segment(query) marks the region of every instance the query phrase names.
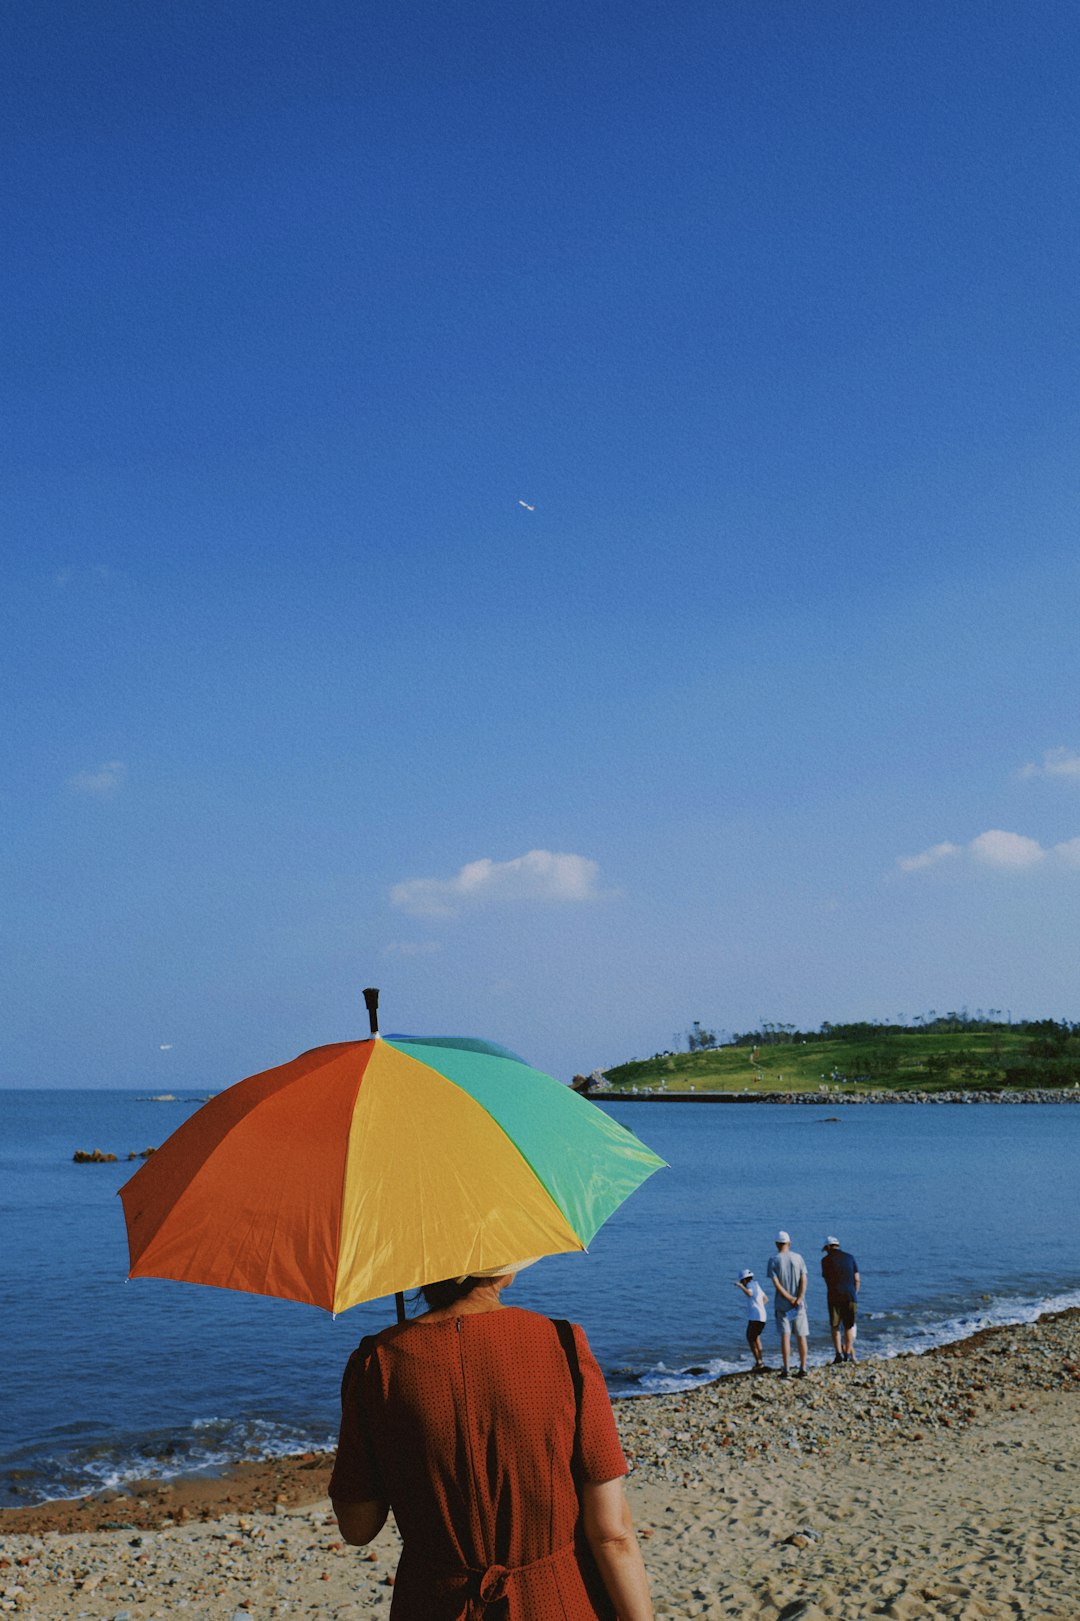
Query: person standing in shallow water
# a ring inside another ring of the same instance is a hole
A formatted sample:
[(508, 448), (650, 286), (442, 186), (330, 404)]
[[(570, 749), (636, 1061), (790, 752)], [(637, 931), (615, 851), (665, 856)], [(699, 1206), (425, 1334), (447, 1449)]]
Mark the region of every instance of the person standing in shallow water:
[(748, 1300), (748, 1318), (746, 1332), (746, 1338), (754, 1359), (754, 1372), (765, 1372), (760, 1340), (766, 1320), (767, 1299), (760, 1285), (754, 1279), (753, 1272), (744, 1269), (736, 1283), (736, 1287), (740, 1288)]
[(774, 1314), (781, 1341), (782, 1369), (779, 1377), (789, 1377), (790, 1340), (793, 1330), (797, 1338), (799, 1366), (795, 1377), (806, 1377), (808, 1348), (808, 1321), (805, 1303), (808, 1276), (805, 1262), (800, 1254), (791, 1250), (789, 1233), (781, 1229), (776, 1235), (775, 1244), (777, 1253), (768, 1261), (767, 1273), (775, 1289)]
[(835, 1350), (834, 1363), (855, 1362), (854, 1348), (857, 1301), (860, 1279), (857, 1263), (853, 1255), (842, 1250), (837, 1238), (828, 1236), (823, 1247), (824, 1253), (821, 1264), (822, 1275), (826, 1284), (830, 1326)]
[(391, 1621), (617, 1621), (654, 1621), (645, 1570), (620, 1478), (628, 1471), (602, 1375), (580, 1327), (504, 1305), (500, 1296), (526, 1261), (424, 1286), (428, 1311), (363, 1342), (346, 1368), (342, 1391), (342, 1427), (329, 1493), (344, 1540), (362, 1545), (378, 1534), (391, 1508), (404, 1542), (390, 1611)]

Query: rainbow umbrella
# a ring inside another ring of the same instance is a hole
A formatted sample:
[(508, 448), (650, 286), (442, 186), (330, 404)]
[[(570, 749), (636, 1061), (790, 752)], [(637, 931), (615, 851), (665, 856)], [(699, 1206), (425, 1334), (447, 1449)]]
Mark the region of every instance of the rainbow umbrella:
[(381, 1037), (376, 1022), (377, 992), (367, 992), (372, 1037), (318, 1047), (279, 1067), (251, 1076), (212, 1098), (176, 1130), (120, 1191), (128, 1232), (131, 1277), (162, 1277), (302, 1301), (337, 1313), (365, 1300), (531, 1256), (581, 1250), (623, 1200), (665, 1162), (589, 1101), (499, 1046), (466, 1038)]

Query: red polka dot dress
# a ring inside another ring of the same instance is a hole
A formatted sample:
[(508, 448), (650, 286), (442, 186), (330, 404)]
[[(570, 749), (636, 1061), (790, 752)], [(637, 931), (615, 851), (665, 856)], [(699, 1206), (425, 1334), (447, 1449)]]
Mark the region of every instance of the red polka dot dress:
[(386, 1330), (351, 1357), (342, 1386), (342, 1426), (330, 1494), (337, 1501), (389, 1501), (404, 1542), (391, 1611), (392, 1621), (609, 1621), (614, 1613), (583, 1541), (574, 1476), (601, 1483), (627, 1473), (602, 1375), (580, 1327), (573, 1328), (581, 1379), (580, 1417), (568, 1360), (553, 1321), (529, 1311), (508, 1307), (429, 1322), (421, 1318)]

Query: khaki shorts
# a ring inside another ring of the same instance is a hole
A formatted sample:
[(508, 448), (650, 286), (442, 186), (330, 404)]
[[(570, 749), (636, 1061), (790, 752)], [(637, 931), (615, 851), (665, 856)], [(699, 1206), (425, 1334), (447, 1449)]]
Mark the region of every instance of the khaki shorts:
[(853, 1301), (836, 1304), (829, 1303), (830, 1328), (834, 1333), (839, 1331), (853, 1328), (855, 1324), (857, 1311), (856, 1303)]
[(799, 1336), (808, 1337), (808, 1321), (805, 1305), (797, 1307), (789, 1307), (782, 1311), (776, 1310), (775, 1319), (777, 1328), (782, 1337), (792, 1331)]

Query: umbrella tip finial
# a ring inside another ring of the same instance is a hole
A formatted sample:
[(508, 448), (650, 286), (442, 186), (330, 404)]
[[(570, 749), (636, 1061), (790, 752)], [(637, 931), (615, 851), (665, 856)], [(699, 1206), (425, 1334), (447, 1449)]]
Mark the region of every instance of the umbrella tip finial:
[(378, 1035), (378, 1011), (379, 989), (370, 987), (363, 990), (363, 995), (369, 1017), (370, 1029), (372, 1036)]

